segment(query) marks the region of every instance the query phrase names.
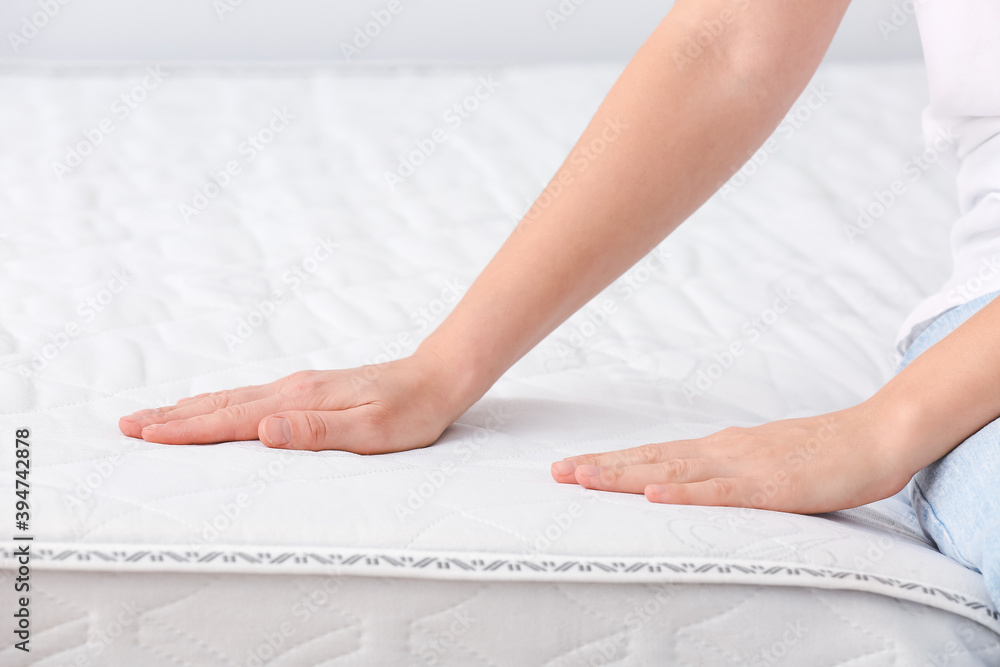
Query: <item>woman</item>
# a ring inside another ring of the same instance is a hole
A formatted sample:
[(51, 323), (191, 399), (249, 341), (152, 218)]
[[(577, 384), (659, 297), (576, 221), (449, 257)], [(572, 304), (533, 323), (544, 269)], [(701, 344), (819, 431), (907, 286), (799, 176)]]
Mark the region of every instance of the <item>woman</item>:
[[(195, 396), (169, 407), (141, 411), (120, 420), (122, 432), (154, 443), (189, 444), (260, 438), (269, 447), (340, 450), (371, 454), (429, 446), (526, 352), (648, 252), (700, 206), (772, 132), (813, 75), (847, 7), (848, 0), (679, 0), (625, 69), (568, 158), (539, 199), (445, 321), (407, 358), (365, 368), (300, 372), (269, 384)], [(900, 332), (901, 370), (884, 388), (858, 406), (823, 415), (726, 430), (700, 439), (646, 445), (622, 451), (578, 456), (552, 464), (556, 481), (604, 490), (643, 493), (652, 502), (742, 506), (803, 513), (835, 511), (886, 498), (905, 489), (924, 530), (946, 554), (983, 573), (994, 601), (1000, 603), (1000, 425), (1000, 302), (976, 278), (983, 262), (1000, 256), (1000, 50), (993, 38), (1000, 26), (1000, 5), (986, 0), (923, 0), (918, 8), (933, 100), (925, 119), (929, 138), (945, 127), (954, 138), (949, 157), (957, 168), (962, 214), (954, 228), (955, 274), (946, 286), (918, 307)], [(606, 146), (599, 156), (587, 151), (597, 141)]]

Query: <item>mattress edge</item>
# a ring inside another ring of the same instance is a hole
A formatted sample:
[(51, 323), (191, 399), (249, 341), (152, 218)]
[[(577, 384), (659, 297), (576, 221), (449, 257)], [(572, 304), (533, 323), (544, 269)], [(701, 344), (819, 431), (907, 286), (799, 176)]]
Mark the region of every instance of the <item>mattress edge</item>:
[[(775, 560), (762, 562), (728, 558), (681, 557), (655, 559), (627, 557), (573, 557), (564, 555), (427, 551), (375, 549), (260, 547), (193, 549), (187, 546), (98, 545), (34, 542), (30, 548), (32, 568), (43, 571), (201, 573), (288, 575), (296, 574), (450, 580), (609, 583), (742, 584), (849, 590), (873, 593), (934, 608), (974, 621), (1000, 635), (1000, 613), (990, 602), (983, 587), (978, 590), (962, 590), (837, 566), (812, 566)], [(17, 570), (18, 564), (14, 548), (0, 547), (0, 570)]]

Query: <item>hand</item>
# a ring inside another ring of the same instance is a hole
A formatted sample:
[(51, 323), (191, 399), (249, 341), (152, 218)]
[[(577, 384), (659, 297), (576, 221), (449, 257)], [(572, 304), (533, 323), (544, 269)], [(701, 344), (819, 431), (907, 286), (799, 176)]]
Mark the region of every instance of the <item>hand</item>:
[(333, 449), (365, 454), (393, 452), (431, 445), (468, 406), (455, 392), (456, 382), (447, 376), (442, 360), (433, 354), (416, 355), (382, 364), (343, 370), (301, 371), (268, 384), (210, 393), (182, 399), (172, 406), (139, 411), (121, 419), (118, 426), (125, 435), (163, 444), (199, 444), (259, 439), (269, 447), (315, 450)]
[(904, 449), (894, 443), (895, 436), (883, 415), (863, 404), (858, 407), (809, 418), (782, 420), (748, 428), (731, 427), (702, 438), (652, 444), (614, 452), (571, 457), (552, 464), (552, 476), (560, 483), (577, 483), (589, 489), (644, 494), (651, 502), (681, 504), (748, 507), (808, 514), (846, 509), (889, 497), (903, 488), (916, 470), (907, 461)]

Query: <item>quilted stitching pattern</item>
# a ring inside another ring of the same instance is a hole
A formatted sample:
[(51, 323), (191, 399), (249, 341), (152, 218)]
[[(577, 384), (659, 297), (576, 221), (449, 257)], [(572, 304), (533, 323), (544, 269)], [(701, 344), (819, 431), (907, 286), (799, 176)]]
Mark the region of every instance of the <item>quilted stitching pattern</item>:
[[(718, 584), (707, 586), (671, 585), (445, 582), (393, 579), (146, 573), (93, 573), (47, 572), (43, 581), (45, 596), (36, 624), (36, 650), (28, 660), (7, 646), (0, 654), (4, 665), (54, 667), (69, 664), (171, 667), (211, 664), (232, 667), (259, 664), (287, 667), (303, 665), (474, 665), (484, 667), (568, 667), (572, 665), (782, 665), (833, 667), (942, 664), (963, 666), (995, 664), (1000, 657), (1000, 638), (980, 625), (912, 603), (869, 593), (830, 590)], [(123, 604), (135, 612), (123, 617)]]

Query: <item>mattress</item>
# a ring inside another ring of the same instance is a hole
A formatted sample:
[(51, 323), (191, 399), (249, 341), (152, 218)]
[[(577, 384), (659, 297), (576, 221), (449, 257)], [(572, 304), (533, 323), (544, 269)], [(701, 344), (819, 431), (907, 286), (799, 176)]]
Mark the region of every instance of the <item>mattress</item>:
[[(270, 381), (302, 368), (345, 368), (406, 355), (446, 314), (545, 186), (620, 71), (621, 64), (501, 65), (76, 66), (11, 63), (0, 66), (0, 253), (4, 288), (0, 294), (0, 432), (7, 443), (0, 488), (10, 515), (2, 520), (3, 636), (11, 637), (18, 549), (30, 543), (31, 653), (0, 646), (4, 665), (851, 665), (1000, 664), (1000, 619), (978, 575), (936, 552), (897, 499), (815, 517), (746, 509), (653, 505), (640, 496), (596, 492), (553, 482), (548, 465), (568, 455), (707, 434), (720, 428), (835, 410), (865, 399), (893, 374), (893, 336), (909, 309), (947, 278), (947, 230), (956, 213), (951, 175), (932, 164), (872, 223), (857, 215), (923, 150), (919, 117), (927, 95), (921, 64), (826, 64), (763, 149), (679, 230), (524, 357), (429, 449), (380, 456), (271, 450), (256, 442), (170, 447), (129, 439), (117, 431), (118, 416), (201, 392)], [(30, 523), (14, 528), (14, 439), (22, 428), (30, 444)], [(732, 360), (724, 354), (738, 340), (747, 351)]]

